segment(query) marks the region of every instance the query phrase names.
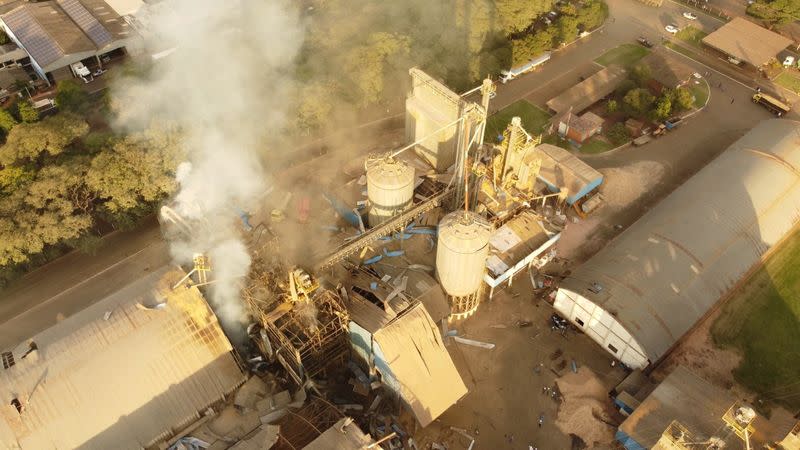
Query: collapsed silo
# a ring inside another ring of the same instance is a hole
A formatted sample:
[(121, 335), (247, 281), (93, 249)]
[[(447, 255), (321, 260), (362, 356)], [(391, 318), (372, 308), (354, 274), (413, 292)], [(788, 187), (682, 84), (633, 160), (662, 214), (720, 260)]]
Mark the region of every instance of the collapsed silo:
[(367, 192), (370, 205), (368, 220), (370, 227), (374, 227), (384, 222), (393, 216), (407, 209), (413, 202), (415, 176), (413, 167), (401, 160), (387, 156), (368, 158), (366, 162)]
[(456, 211), (445, 216), (439, 223), (436, 262), (436, 270), (440, 283), (449, 297), (451, 309), (451, 318), (456, 319), (466, 317), (473, 313), (477, 308), (485, 271), (492, 228), (489, 222), (476, 212)]

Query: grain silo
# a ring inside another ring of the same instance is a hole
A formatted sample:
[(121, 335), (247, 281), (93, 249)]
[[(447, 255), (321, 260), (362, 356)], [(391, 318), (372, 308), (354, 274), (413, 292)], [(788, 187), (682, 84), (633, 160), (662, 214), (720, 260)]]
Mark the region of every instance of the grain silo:
[(415, 175), (413, 168), (403, 161), (387, 156), (368, 158), (366, 162), (367, 184), (367, 193), (370, 203), (370, 207), (368, 220), (371, 227), (375, 227), (395, 215), (403, 211), (411, 205), (413, 200)]
[(478, 307), (480, 290), (483, 281), (489, 249), (489, 241), (491, 234), (491, 226), (488, 221), (475, 212), (455, 211), (445, 216), (439, 223), (436, 262), (437, 275), (442, 286), (450, 298), (451, 318), (461, 318), (470, 315)]

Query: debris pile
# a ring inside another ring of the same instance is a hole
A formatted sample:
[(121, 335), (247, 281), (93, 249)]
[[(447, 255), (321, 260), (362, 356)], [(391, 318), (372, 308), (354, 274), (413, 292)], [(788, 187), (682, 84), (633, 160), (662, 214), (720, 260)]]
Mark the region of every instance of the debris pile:
[(613, 442), (615, 426), (610, 425), (611, 420), (609, 416), (607, 394), (606, 390), (592, 371), (585, 367), (581, 367), (575, 372), (569, 371), (555, 382), (563, 398), (556, 421), (557, 426), (563, 433), (577, 436), (591, 448)]
[(626, 208), (641, 197), (660, 181), (666, 171), (663, 164), (653, 161), (640, 161), (632, 164), (617, 168), (601, 169), (600, 171), (604, 176), (604, 182), (600, 190), (608, 206), (613, 210), (620, 210)]

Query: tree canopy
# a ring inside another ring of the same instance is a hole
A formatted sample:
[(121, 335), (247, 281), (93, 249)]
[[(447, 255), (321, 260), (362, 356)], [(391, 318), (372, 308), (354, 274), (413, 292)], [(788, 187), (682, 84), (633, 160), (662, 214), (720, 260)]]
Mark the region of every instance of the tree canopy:
[(132, 134), (116, 141), (110, 148), (94, 157), (86, 174), (86, 186), (104, 200), (103, 206), (113, 213), (136, 207), (143, 202), (147, 203), (161, 200), (176, 189), (175, 171), (180, 161), (185, 158), (179, 134), (173, 128), (155, 127), (142, 132)]
[(5, 144), (0, 152), (0, 164), (5, 165), (34, 161), (45, 153), (52, 156), (62, 153), (68, 145), (86, 134), (89, 129), (88, 124), (78, 116), (70, 114), (58, 114), (35, 123), (23, 123), (14, 127), (9, 133)]

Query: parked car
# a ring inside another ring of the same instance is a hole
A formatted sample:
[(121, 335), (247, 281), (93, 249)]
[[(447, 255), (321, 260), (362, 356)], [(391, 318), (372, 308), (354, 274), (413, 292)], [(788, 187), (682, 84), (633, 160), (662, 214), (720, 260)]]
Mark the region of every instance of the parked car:
[(728, 57), (727, 60), (730, 63), (736, 65), (740, 65), (741, 63), (741, 61), (733, 57)]
[(654, 45), (649, 41), (649, 40), (644, 37), (639, 37), (637, 40), (638, 43), (645, 47), (650, 48)]
[(679, 29), (676, 25), (670, 24), (665, 27), (665, 29), (668, 33), (675, 34), (679, 31)]
[(683, 17), (689, 20), (695, 20), (697, 19), (697, 15), (691, 12), (685, 12), (681, 15), (683, 15)]
[(795, 57), (790, 55), (788, 56), (786, 56), (783, 62), (783, 66), (785, 67), (789, 67), (794, 65), (795, 61)]

